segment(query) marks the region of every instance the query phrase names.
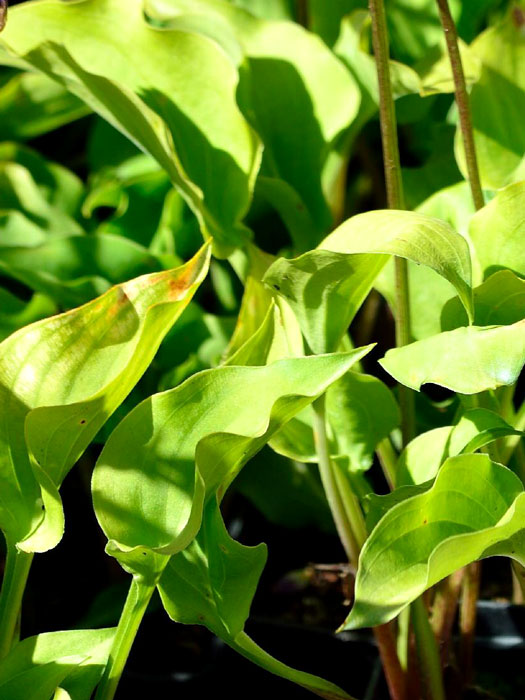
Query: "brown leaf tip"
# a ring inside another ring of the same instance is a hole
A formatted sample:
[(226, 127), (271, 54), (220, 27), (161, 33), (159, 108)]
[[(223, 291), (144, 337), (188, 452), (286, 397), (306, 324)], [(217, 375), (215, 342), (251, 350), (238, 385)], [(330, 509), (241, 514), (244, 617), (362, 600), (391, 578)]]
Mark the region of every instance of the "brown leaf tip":
[(518, 7), (514, 7), (512, 13), (513, 20), (515, 25), (518, 29), (523, 29), (525, 26), (525, 9)]
[(8, 5), (7, 0), (0, 0), (0, 31), (2, 31), (6, 25)]

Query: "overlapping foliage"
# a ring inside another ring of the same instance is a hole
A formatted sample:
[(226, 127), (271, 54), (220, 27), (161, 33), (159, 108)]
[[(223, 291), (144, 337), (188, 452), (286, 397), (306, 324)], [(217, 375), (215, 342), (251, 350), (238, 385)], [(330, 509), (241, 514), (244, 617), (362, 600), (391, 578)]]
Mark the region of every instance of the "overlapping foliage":
[[(519, 2), (450, 3), (459, 29), (486, 205), (475, 213), (466, 184), (466, 162), (452, 94), (454, 85), (434, 0), (392, 0), (388, 10), (393, 59), (390, 66), (406, 163), (403, 175), (411, 211), (386, 210), (378, 164), (377, 93), (365, 2), (182, 0), (33, 0), (12, 8), (0, 42), (0, 125), (5, 141), (0, 146), (0, 525), (8, 547), (0, 604), (0, 696), (67, 699), (112, 698), (136, 629), (155, 589), (171, 620), (203, 625), (253, 662), (326, 698), (350, 697), (336, 685), (276, 661), (243, 631), (266, 558), (265, 546), (247, 547), (229, 536), (220, 507), (225, 494), (238, 488), (280, 525), (334, 521), (341, 536), (349, 521), (359, 555), (354, 606), (343, 628), (373, 627), (390, 621), (427, 589), (465, 565), (489, 556), (505, 556), (523, 565), (523, 503), (525, 406), (520, 379), (525, 361), (525, 181), (522, 117), (525, 100), (525, 7)], [(32, 555), (57, 546), (64, 531), (61, 482), (93, 442), (103, 445), (91, 478), (93, 507), (108, 542), (106, 550), (133, 578), (119, 628), (40, 634), (17, 643), (15, 626)], [(407, 259), (412, 342), (394, 349), (389, 333), (396, 295), (392, 257)], [(416, 436), (400, 450), (400, 414), (394, 381), (418, 392), (429, 383), (446, 389), (445, 408), (422, 392), (416, 404)], [(76, 128), (88, 144), (67, 159), (61, 151), (60, 134)], [(376, 495), (371, 485), (381, 483), (377, 453), (392, 493)], [(300, 495), (289, 508), (292, 487)]]

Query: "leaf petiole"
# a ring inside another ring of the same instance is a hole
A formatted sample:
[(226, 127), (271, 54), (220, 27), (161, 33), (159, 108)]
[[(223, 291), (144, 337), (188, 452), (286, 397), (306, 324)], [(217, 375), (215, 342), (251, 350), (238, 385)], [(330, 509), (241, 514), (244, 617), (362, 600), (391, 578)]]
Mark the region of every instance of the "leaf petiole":
[(17, 624), (21, 608), (22, 600), (33, 557), (33, 553), (27, 553), (17, 549), (14, 545), (7, 541), (7, 553), (5, 570), (0, 595), (0, 661), (8, 654), (13, 644)]
[(156, 586), (156, 582), (152, 582), (139, 575), (134, 575), (119, 622), (106, 668), (95, 695), (95, 700), (113, 700), (132, 646), (148, 605)]

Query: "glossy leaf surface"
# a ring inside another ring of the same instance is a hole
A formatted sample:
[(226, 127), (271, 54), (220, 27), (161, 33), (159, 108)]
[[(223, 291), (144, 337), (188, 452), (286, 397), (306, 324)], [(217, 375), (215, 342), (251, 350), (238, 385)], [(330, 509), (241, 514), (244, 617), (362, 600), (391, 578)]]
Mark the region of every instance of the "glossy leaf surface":
[(500, 269), (509, 269), (518, 275), (525, 277), (525, 252), (523, 244), (523, 239), (525, 235), (525, 181), (507, 187), (497, 193), (496, 197), (473, 217), (469, 231), (480, 267), (481, 281)]
[(352, 77), (340, 62), (318, 38), (295, 23), (256, 18), (251, 13), (220, 0), (146, 0), (146, 12), (166, 26), (205, 34), (220, 44), (235, 63), (243, 61), (239, 91), (239, 102), (244, 113), (256, 130), (264, 144), (262, 173), (264, 177), (264, 192), (295, 234), (298, 225), (297, 216), (307, 211), (311, 220), (295, 238), (298, 250), (306, 250), (316, 245), (332, 224), (333, 219), (329, 204), (331, 192), (323, 172), (327, 157), (336, 139), (351, 123), (359, 108), (360, 94)]
[[(473, 290), (475, 314), (474, 324), (479, 326), (502, 325), (510, 325), (516, 323), (525, 317), (525, 280), (519, 278), (509, 270), (500, 270), (487, 278), (485, 282)], [(441, 316), (441, 324), (442, 330), (448, 331), (467, 324), (466, 314), (458, 298), (451, 299), (444, 305)]]
[(60, 540), (63, 527), (61, 508), (57, 489), (65, 476), (103, 424), (127, 395), (146, 369), (163, 337), (188, 303), (208, 270), (209, 249), (206, 245), (195, 258), (181, 268), (136, 279), (113, 288), (104, 295), (83, 307), (26, 327), (8, 338), (1, 344), (0, 377), (0, 399), (3, 419), (0, 428), (0, 475), (2, 482), (2, 498), (0, 502), (0, 523), (8, 539), (27, 551), (46, 551)]
[(465, 327), (442, 333), (406, 346), (389, 350), (380, 362), (384, 369), (401, 383), (417, 391), (424, 383), (433, 383), (463, 394), (473, 394), (490, 389), (513, 384), (517, 379), (525, 362), (525, 320), (508, 326)]
[[(13, 8), (2, 41), (12, 51), (32, 65), (64, 85), (156, 159), (182, 193), (198, 217), (205, 232), (227, 247), (245, 240), (247, 234), (240, 222), (249, 205), (254, 178), (260, 163), (260, 145), (258, 139), (239, 111), (235, 98), (238, 77), (236, 67), (216, 44), (195, 33), (155, 29), (144, 18), (142, 0), (84, 0), (72, 3), (45, 0)], [(159, 66), (171, 65), (170, 71), (159, 70)]]
[(446, 426), (426, 432), (418, 436), (410, 442), (400, 455), (397, 467), (397, 485), (422, 484), (434, 478), (443, 462), (449, 457), (455, 456), (463, 452), (473, 452), (490, 443), (502, 437), (515, 434), (515, 430), (498, 415), (491, 411), (479, 408), (466, 411), (455, 426)]
[(309, 346), (315, 353), (335, 350), (360, 306), (372, 287), (375, 279), (388, 260), (388, 255), (397, 255), (432, 269), (455, 287), (469, 315), (473, 313), (471, 293), (471, 265), (467, 241), (443, 221), (412, 212), (392, 211), (374, 211), (353, 217), (340, 226), (321, 243), (318, 249), (292, 260), (279, 259), (269, 268), (264, 281), (287, 301), (295, 312)]
[(525, 498), (521, 481), (508, 469), (492, 461), (485, 455), (468, 454), (448, 459), (442, 467), (432, 488), (425, 493), (407, 499), (390, 509), (373, 531), (362, 551), (356, 583), (356, 603), (342, 628), (348, 629), (385, 623), (396, 615), (425, 590), (446, 576), (469, 563), (485, 557), (499, 555), (510, 556), (521, 563), (525, 562), (524, 516)]
[(184, 551), (172, 557), (160, 580), (158, 586), (165, 609), (173, 620), (184, 623), (205, 625), (238, 652), (269, 671), (303, 686), (321, 696), (330, 700), (349, 698), (347, 694), (335, 685), (313, 675), (296, 670), (279, 662), (261, 649), (244, 633), (244, 626), (260, 575), (266, 559), (266, 546), (246, 547), (233, 540), (227, 532), (216, 504), (212, 500), (206, 509), (202, 530), (196, 540)]
[[(482, 184), (485, 188), (496, 189), (525, 177), (525, 136), (521, 127), (525, 105), (525, 20), (522, 9), (516, 5), (509, 8), (506, 19), (483, 32), (472, 45), (471, 49), (481, 62), (482, 66), (480, 79), (473, 87), (470, 97), (474, 134)], [(456, 149), (456, 156), (462, 171), (466, 174), (465, 157), (458, 126)]]
[[(0, 696), (10, 700), (48, 700), (59, 686), (75, 700), (88, 700), (101, 677), (107, 662), (115, 631), (114, 629), (101, 629), (46, 633), (25, 639), (17, 645), (3, 661), (0, 667)], [(63, 697), (58, 693), (57, 698)]]
[(199, 531), (204, 503), (218, 491), (220, 497), (246, 461), (260, 450), (278, 429), (322, 393), (354, 363), (369, 351), (369, 347), (338, 355), (296, 358), (277, 362), (263, 367), (221, 367), (197, 374), (175, 389), (149, 398), (132, 411), (118, 426), (106, 444), (94, 471), (92, 489), (97, 517), (114, 550), (131, 551), (141, 547), (165, 554), (175, 554), (189, 545)]

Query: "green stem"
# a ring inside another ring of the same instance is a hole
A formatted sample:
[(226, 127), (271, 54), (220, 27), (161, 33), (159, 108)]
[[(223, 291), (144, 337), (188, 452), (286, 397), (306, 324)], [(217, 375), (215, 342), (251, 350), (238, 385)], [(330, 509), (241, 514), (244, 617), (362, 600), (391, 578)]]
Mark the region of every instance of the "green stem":
[(129, 591), (119, 622), (107, 665), (97, 690), (95, 700), (112, 700), (114, 696), (136, 635), (157, 583), (146, 582), (145, 579), (136, 575), (133, 579)]
[(7, 553), (6, 562), (0, 597), (0, 659), (4, 658), (9, 652), (13, 644), (14, 639), (22, 604), (22, 600), (27, 580), (33, 557), (33, 554), (20, 551), (11, 543), (7, 542)]
[(459, 49), (457, 32), (455, 24), (450, 12), (448, 0), (437, 0), (441, 23), (444, 31), (455, 87), (455, 97), (458, 109), (460, 126), (463, 140), (468, 177), (475, 209), (479, 210), (485, 203), (480, 178), (473, 132), (471, 114), (463, 67)]
[[(361, 541), (364, 523), (362, 523), (363, 517), (358, 503), (359, 515), (355, 512), (348, 513), (345, 508), (339, 490), (336, 477), (330, 456), (326, 427), (325, 395), (316, 400), (313, 405), (314, 411), (314, 433), (319, 464), (319, 470), (325, 493), (333, 516), (337, 531), (348, 558), (353, 564), (357, 566), (360, 548), (364, 540)], [(349, 519), (354, 517), (354, 523)]]
[[(380, 119), (388, 205), (392, 209), (404, 209), (405, 205), (397, 133), (396, 116), (390, 77), (389, 46), (384, 0), (369, 0), (369, 6), (372, 22), (372, 33), (374, 52), (378, 78)], [(413, 603), (412, 610), (416, 639), (429, 695), (436, 700), (444, 697), (443, 683), (438, 649), (422, 600)], [(409, 295), (407, 262), (396, 257), (395, 264), (396, 309), (396, 343), (398, 347), (408, 344), (411, 340)], [(403, 446), (407, 444), (415, 435), (415, 417), (413, 393), (407, 387), (399, 386), (399, 393), (402, 421)]]
[[(405, 209), (405, 204), (398, 143), (396, 115), (390, 76), (388, 36), (384, 0), (369, 0), (369, 7), (372, 20), (372, 38), (378, 78), (380, 122), (388, 207), (392, 209)], [(396, 330), (396, 344), (398, 348), (411, 342), (408, 273), (407, 260), (395, 257)], [(415, 417), (413, 392), (405, 386), (399, 385), (399, 397), (401, 408), (403, 441), (406, 445), (415, 435)]]
[(421, 670), (423, 678), (423, 686), (428, 692), (428, 697), (432, 700), (445, 700), (440, 659), (435, 637), (428, 618), (428, 614), (421, 596), (411, 606), (411, 617), (417, 642), (417, 652), (420, 660)]
[(397, 468), (397, 455), (391, 443), (390, 438), (386, 437), (377, 445), (376, 450), (377, 455), (385, 477), (391, 490), (394, 490), (396, 484)]
[[(367, 537), (367, 531), (360, 504), (348, 481), (331, 459), (326, 428), (325, 396), (323, 395), (314, 402), (314, 433), (318, 457), (320, 474), (325, 492), (339, 536), (349, 560), (357, 566), (360, 551)], [(373, 630), (378, 646), (392, 700), (405, 700), (405, 675), (398, 659), (394, 636), (390, 625), (383, 625)]]

